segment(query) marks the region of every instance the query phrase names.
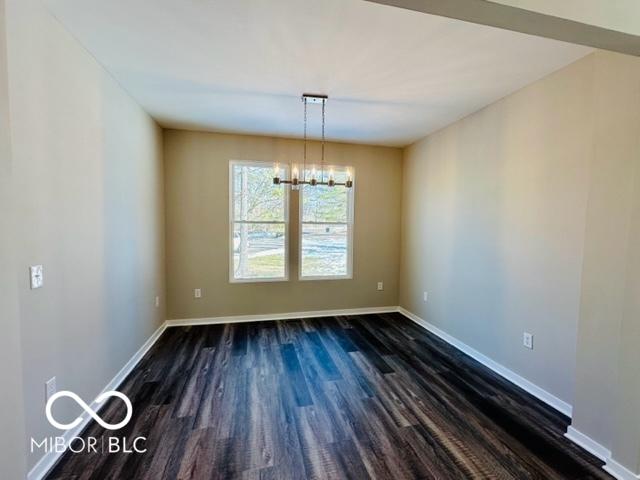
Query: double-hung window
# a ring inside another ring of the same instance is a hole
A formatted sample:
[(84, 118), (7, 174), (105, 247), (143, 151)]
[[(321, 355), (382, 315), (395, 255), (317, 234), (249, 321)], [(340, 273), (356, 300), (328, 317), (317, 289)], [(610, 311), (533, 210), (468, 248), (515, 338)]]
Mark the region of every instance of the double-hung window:
[[(299, 276), (301, 280), (338, 279), (352, 278), (353, 234), (353, 201), (354, 189), (341, 186), (330, 187), (318, 185), (314, 186), (304, 185), (300, 190), (300, 249)], [(353, 170), (343, 167), (334, 171), (335, 182), (344, 182)], [(307, 172), (307, 178), (310, 178), (310, 172)]]
[(289, 219), (288, 202), (288, 189), (273, 185), (273, 163), (263, 162), (231, 161), (230, 166), (230, 253), (229, 267), (231, 282), (275, 281), (288, 279), (288, 223)]

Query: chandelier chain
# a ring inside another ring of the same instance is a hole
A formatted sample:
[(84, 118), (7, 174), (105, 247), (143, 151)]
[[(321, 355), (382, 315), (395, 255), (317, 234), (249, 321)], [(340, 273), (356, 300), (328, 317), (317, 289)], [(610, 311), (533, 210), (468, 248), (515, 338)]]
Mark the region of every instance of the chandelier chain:
[(306, 178), (306, 170), (307, 148), (307, 99), (305, 98), (303, 99), (304, 107), (304, 136), (303, 134), (304, 142), (303, 167), (302, 172), (302, 176), (303, 182)]
[(322, 104), (322, 133), (321, 156), (321, 181), (324, 181), (324, 167), (325, 145), (325, 111), (326, 99), (323, 99)]

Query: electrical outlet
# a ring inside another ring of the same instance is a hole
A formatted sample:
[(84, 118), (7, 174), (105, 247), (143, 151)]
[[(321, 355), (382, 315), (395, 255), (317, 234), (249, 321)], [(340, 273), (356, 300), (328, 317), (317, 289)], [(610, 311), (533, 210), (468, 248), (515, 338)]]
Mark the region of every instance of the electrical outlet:
[(428, 293), (429, 292), (425, 291), (423, 293), (423, 301), (426, 302), (428, 301)]
[(524, 332), (523, 337), (523, 344), (526, 348), (531, 349), (533, 349), (533, 334), (526, 332)]
[(56, 378), (55, 376), (46, 381), (45, 386), (45, 402), (49, 400), (49, 398), (55, 394), (57, 390), (56, 383)]
[(157, 296), (155, 298), (155, 306), (156, 308), (160, 307), (160, 298), (161, 297)]
[(194, 298), (200, 298), (202, 297), (202, 293), (200, 288), (198, 288), (194, 290)]
[(37, 289), (43, 287), (43, 266), (41, 265), (30, 266), (30, 285), (31, 289)]
[(378, 291), (382, 291), (384, 289), (383, 282), (378, 282), (377, 285), (377, 289)]

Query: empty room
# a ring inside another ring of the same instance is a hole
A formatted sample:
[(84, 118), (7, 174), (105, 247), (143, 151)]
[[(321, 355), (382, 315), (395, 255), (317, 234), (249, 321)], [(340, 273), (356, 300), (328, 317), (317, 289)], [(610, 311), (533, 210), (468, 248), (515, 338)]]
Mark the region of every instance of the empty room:
[(505, 479), (640, 480), (640, 1), (625, 0), (0, 0), (0, 478), (8, 480), (102, 480)]

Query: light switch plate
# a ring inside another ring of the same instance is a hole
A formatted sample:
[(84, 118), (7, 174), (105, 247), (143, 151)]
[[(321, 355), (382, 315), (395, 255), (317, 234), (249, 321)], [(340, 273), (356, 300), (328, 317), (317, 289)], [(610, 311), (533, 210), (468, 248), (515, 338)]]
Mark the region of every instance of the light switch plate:
[(35, 289), (43, 287), (43, 266), (41, 265), (30, 266), (30, 283), (31, 289)]
[(155, 306), (156, 308), (160, 307), (160, 298), (161, 297), (157, 296), (155, 298)]
[(524, 332), (523, 337), (523, 344), (526, 348), (531, 349), (533, 349), (533, 334), (526, 332)]
[(194, 298), (200, 298), (202, 297), (202, 293), (200, 288), (196, 288), (198, 289), (194, 289)]
[(382, 291), (384, 289), (383, 282), (378, 282), (377, 285), (377, 289), (378, 291)]
[(428, 293), (429, 292), (425, 291), (423, 293), (423, 301), (426, 302), (428, 301)]

